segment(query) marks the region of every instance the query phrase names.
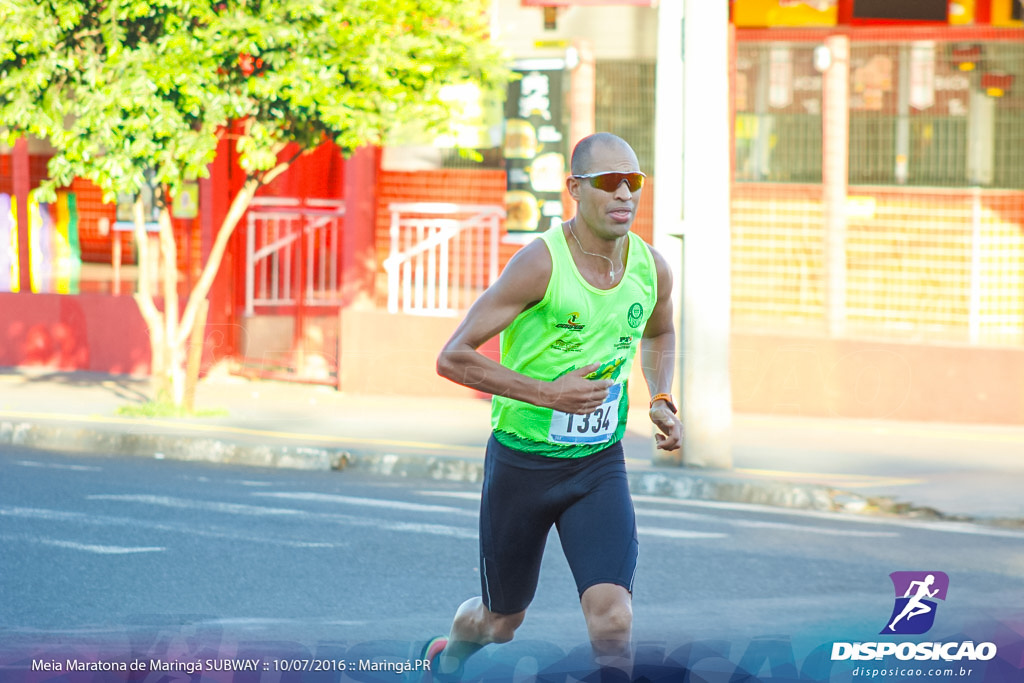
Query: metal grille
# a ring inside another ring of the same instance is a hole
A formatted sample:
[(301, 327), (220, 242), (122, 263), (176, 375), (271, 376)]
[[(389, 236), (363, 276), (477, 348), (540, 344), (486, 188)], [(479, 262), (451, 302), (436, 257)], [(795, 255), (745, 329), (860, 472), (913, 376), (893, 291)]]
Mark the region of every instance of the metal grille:
[(854, 184), (901, 184), (922, 186), (1020, 188), (1024, 165), (1021, 144), (1024, 140), (1024, 100), (1019, 93), (1020, 87), (999, 88), (999, 84), (1016, 83), (1024, 76), (1024, 44), (992, 42), (969, 47), (937, 41), (910, 41), (900, 44), (876, 43), (854, 44), (851, 49), (850, 82), (850, 182)]
[[(735, 180), (732, 200), (733, 318), (737, 327), (807, 327), (818, 332), (837, 331), (830, 323), (839, 311), (841, 335), (1015, 345), (1024, 343), (1024, 127), (1024, 43), (995, 40), (967, 48), (938, 40), (858, 42), (854, 35), (851, 46), (847, 193), (830, 205), (822, 181), (821, 79), (814, 76), (811, 43), (739, 42), (736, 60)], [(836, 211), (843, 213), (841, 279), (831, 279), (826, 249), (826, 223)], [(826, 292), (829, 282), (842, 283), (839, 297)], [(964, 54), (974, 60), (969, 67), (960, 65)]]
[(860, 197), (859, 214), (847, 219), (847, 319), (851, 329), (865, 332), (885, 331), (892, 335), (929, 333), (933, 337), (966, 337), (970, 304), (972, 221), (970, 199), (962, 194), (952, 195), (880, 191)]
[[(957, 44), (934, 41), (908, 41), (904, 43), (854, 43), (851, 47), (850, 72), (849, 177), (850, 184), (1012, 188), (1024, 187), (1024, 43), (983, 42), (974, 53)], [(813, 68), (813, 44), (785, 43), (741, 43), (737, 48), (735, 86), (736, 180), (759, 182), (821, 182), (821, 75)]]
[(637, 155), (640, 167), (650, 173), (654, 168), (655, 154), (654, 131), (655, 81), (655, 63), (648, 61), (598, 60), (595, 65), (596, 94), (595, 113), (595, 130), (612, 132), (630, 143)]
[(388, 206), (390, 217), (389, 239), (391, 252), (383, 264), (387, 274), (388, 312), (393, 313), (401, 312), (435, 316), (450, 316), (469, 306), (498, 276), (500, 222), (505, 216), (504, 207), (492, 205), (467, 205), (432, 203), (393, 203)]
[(245, 311), (251, 317), (257, 307), (276, 306), (338, 306), (341, 300), (340, 273), (341, 251), (341, 231), (344, 224), (344, 204), (331, 200), (304, 200), (272, 197), (255, 199), (247, 217)]
[(732, 200), (732, 304), (734, 317), (748, 324), (767, 324), (783, 322), (788, 325), (820, 324), (823, 319), (824, 234), (820, 187), (787, 185), (777, 187), (770, 198), (763, 196), (758, 186), (738, 185)]
[(742, 44), (737, 48), (735, 86), (736, 127), (735, 132), (736, 160), (736, 179), (741, 181), (794, 182), (820, 182), (822, 177), (822, 77), (813, 67), (813, 46), (785, 44)]
[[(861, 187), (849, 197), (846, 248), (846, 330), (848, 335), (993, 344), (1021, 344), (1024, 338), (1024, 192), (997, 192), (974, 189), (954, 191), (914, 190)], [(742, 327), (800, 327), (818, 332), (825, 330), (825, 277), (823, 203), (819, 186), (775, 185), (768, 194), (762, 184), (737, 184), (732, 203), (733, 241), (733, 318)]]
[[(992, 73), (1012, 77), (1012, 83), (1009, 90), (996, 99), (994, 119), (994, 172), (992, 186), (1003, 188), (1024, 188), (1024, 41), (987, 46), (986, 62)], [(978, 78), (984, 79), (984, 74)]]

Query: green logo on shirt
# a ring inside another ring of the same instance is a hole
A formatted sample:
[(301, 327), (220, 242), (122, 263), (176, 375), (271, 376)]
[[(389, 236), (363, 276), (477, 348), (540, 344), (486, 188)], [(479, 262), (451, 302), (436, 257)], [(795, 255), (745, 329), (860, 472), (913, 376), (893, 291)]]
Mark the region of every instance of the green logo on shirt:
[(638, 328), (643, 319), (643, 306), (639, 303), (635, 303), (629, 308), (627, 316), (628, 323), (631, 328)]

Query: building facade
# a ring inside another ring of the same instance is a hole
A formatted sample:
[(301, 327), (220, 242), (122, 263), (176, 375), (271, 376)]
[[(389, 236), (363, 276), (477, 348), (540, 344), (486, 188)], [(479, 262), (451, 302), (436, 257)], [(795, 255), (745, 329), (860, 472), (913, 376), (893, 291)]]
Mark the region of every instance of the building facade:
[[(901, 16), (893, 3), (856, 0), (734, 0), (731, 5), (732, 58), (729, 68), (733, 107), (731, 221), (732, 365), (733, 406), (736, 411), (856, 417), (1024, 423), (1024, 31), (1019, 0), (919, 3)], [(437, 139), (412, 132), (383, 149), (364, 149), (348, 160), (327, 145), (266, 188), (238, 228), (214, 289), (205, 340), (204, 367), (227, 362), (238, 372), (327, 383), (352, 392), (466, 395), (434, 375), (434, 356), (464, 310), (524, 242), (573, 211), (561, 188), (572, 144), (594, 130), (613, 130), (633, 143), (643, 168), (652, 170), (658, 149), (654, 136), (659, 11), (654, 2), (494, 0), (491, 35), (506, 48), (519, 75), (505, 103), (482, 103), (462, 92), (465, 136)], [(0, 363), (138, 373), (149, 371), (144, 335), (103, 336), (109, 315), (143, 329), (132, 310), (133, 252), (130, 233), (117, 230), (117, 206), (103, 204), (87, 182), (67, 188), (74, 197), (80, 267), (76, 286), (36, 285), (37, 294), (0, 294), (0, 306), (25, 324), (7, 327)], [(195, 279), (232, 191), (232, 152), (225, 147), (196, 192), (198, 210), (176, 218), (182, 289)], [(635, 230), (651, 241), (654, 194), (679, 180), (651, 177)], [(34, 142), (27, 151), (29, 188), (45, 173), (46, 149)], [(15, 156), (0, 155), (0, 194), (16, 195)], [(473, 159), (456, 153), (454, 143), (477, 149)]]

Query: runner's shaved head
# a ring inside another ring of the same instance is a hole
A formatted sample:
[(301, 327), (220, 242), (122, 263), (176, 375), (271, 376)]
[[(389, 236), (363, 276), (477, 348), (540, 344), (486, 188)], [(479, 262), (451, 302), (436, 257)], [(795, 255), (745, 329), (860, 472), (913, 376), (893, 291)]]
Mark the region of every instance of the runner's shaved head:
[(595, 172), (591, 167), (594, 146), (619, 146), (629, 150), (633, 154), (631, 146), (623, 139), (613, 134), (605, 132), (599, 132), (585, 137), (579, 141), (573, 151), (571, 159), (571, 174), (578, 175)]

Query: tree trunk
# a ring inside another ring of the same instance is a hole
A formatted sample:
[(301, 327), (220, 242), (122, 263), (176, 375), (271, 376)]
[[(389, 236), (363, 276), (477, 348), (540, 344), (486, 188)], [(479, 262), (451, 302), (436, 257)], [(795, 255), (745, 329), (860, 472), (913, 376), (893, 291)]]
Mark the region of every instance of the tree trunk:
[[(259, 178), (249, 177), (236, 195), (217, 233), (207, 260), (182, 312), (177, 289), (177, 252), (167, 195), (162, 196), (159, 216), (160, 230), (160, 260), (163, 272), (162, 281), (163, 311), (157, 307), (150, 286), (151, 277), (147, 237), (141, 197), (135, 203), (135, 233), (139, 248), (139, 287), (135, 297), (150, 334), (153, 400), (169, 402), (178, 409), (184, 407), (186, 387), (194, 384), (198, 377), (188, 377), (189, 370), (198, 374), (198, 364), (191, 370), (186, 362), (194, 325), (206, 323), (197, 321), (202, 306), (206, 301), (233, 232), (248, 208), (258, 188), (271, 181), (289, 167), (294, 158), (279, 165)], [(198, 343), (203, 339), (197, 335)]]
[(180, 326), (178, 284), (177, 251), (166, 193), (162, 191), (162, 206), (159, 212), (159, 236), (163, 299), (164, 350), (166, 361), (164, 369), (167, 394), (164, 398), (177, 407), (183, 406), (185, 386), (184, 375), (184, 344), (178, 340)]
[(133, 208), (134, 231), (137, 253), (137, 283), (134, 298), (147, 327), (150, 338), (151, 360), (151, 381), (154, 400), (167, 395), (169, 387), (165, 385), (167, 361), (165, 338), (166, 332), (161, 311), (156, 306), (150, 286), (152, 280), (151, 261), (149, 254), (149, 238), (147, 234), (143, 200), (140, 194), (136, 198)]

